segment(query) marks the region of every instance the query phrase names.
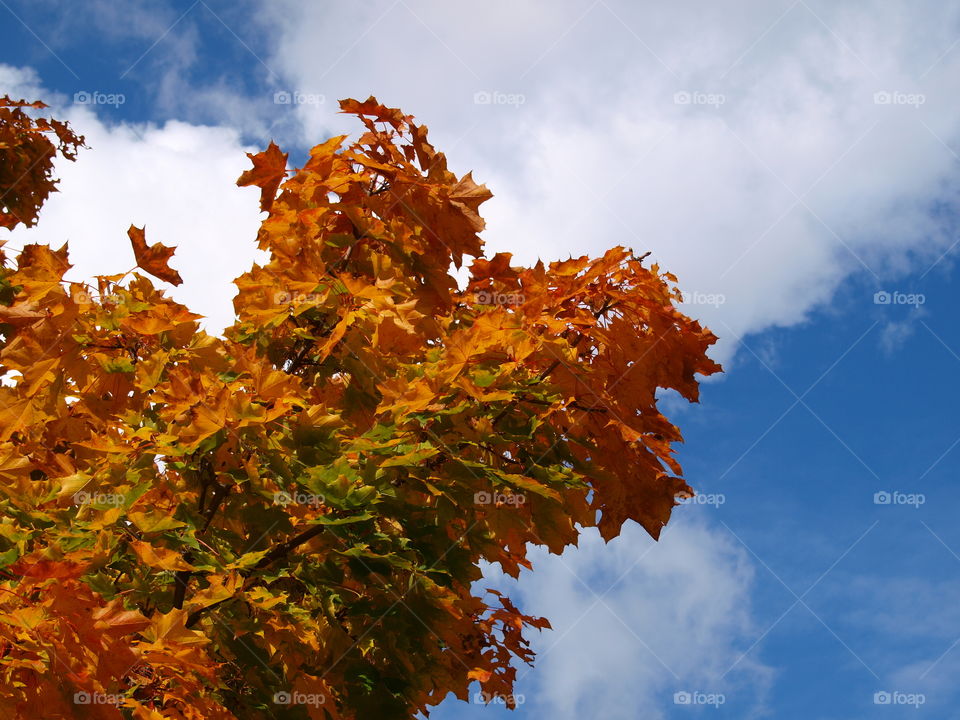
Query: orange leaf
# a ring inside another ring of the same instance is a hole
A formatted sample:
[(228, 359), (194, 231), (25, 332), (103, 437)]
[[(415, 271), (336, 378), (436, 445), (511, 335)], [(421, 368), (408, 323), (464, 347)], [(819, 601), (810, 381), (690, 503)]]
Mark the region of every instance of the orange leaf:
[(477, 668), (469, 671), (467, 675), (469, 680), (475, 680), (485, 684), (491, 677), (491, 672), (485, 669)]
[(89, 563), (80, 564), (69, 560), (59, 560), (41, 559), (34, 561), (29, 557), (24, 556), (10, 566), (9, 570), (16, 575), (44, 580), (49, 579), (70, 579), (80, 577), (89, 569)]
[(155, 547), (148, 543), (139, 541), (131, 541), (131, 545), (140, 562), (148, 566), (168, 571), (187, 571), (195, 569), (186, 562), (179, 553), (165, 548)]
[(30, 324), (41, 318), (47, 317), (47, 312), (38, 308), (34, 305), (29, 303), (23, 303), (13, 306), (8, 306), (0, 305), (0, 322), (10, 324), (15, 326), (20, 325)]
[(120, 636), (138, 632), (150, 625), (150, 621), (138, 611), (125, 609), (119, 600), (115, 599), (105, 606), (94, 611), (92, 616), (96, 624), (96, 629), (104, 633)]
[(262, 211), (270, 211), (280, 184), (286, 175), (286, 162), (289, 154), (282, 153), (277, 145), (272, 140), (266, 151), (256, 154), (247, 153), (248, 158), (252, 160), (254, 168), (244, 172), (237, 181), (237, 185), (242, 187), (252, 185), (260, 187), (261, 191), (260, 207)]
[(145, 228), (137, 228), (132, 224), (128, 230), (128, 235), (131, 241), (138, 266), (155, 277), (175, 285), (179, 285), (183, 282), (181, 277), (177, 271), (170, 268), (168, 264), (170, 257), (175, 253), (175, 248), (165, 246), (160, 243), (155, 243), (147, 248), (145, 237)]

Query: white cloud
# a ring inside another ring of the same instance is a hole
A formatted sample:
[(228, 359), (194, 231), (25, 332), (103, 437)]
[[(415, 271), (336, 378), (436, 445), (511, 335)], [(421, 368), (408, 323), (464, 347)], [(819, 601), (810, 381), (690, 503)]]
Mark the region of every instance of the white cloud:
[(8, 94), (15, 99), (26, 99), (30, 101), (38, 99), (40, 94), (46, 92), (42, 87), (40, 80), (36, 72), (30, 68), (21, 68), (0, 64), (0, 93)]
[[(958, 137), (960, 98), (952, 89), (960, 64), (960, 49), (955, 47), (960, 7), (874, 0), (851, 7), (822, 2), (768, 2), (637, 4), (620, 1), (531, 3), (492, 2), (469, 11), (438, 1), (408, 1), (334, 7), (278, 1), (263, 12), (276, 31), (275, 54), (267, 63), (300, 90), (332, 98), (373, 94), (418, 116), (431, 127), (435, 141), (462, 171), (472, 167), (497, 195), (488, 205), (490, 249), (514, 251), (521, 260), (599, 252), (616, 242), (649, 251), (692, 292), (724, 294), (725, 304), (688, 307), (728, 337), (718, 356), (730, 358), (737, 336), (800, 322), (854, 272), (873, 278), (930, 266), (952, 243), (950, 218), (930, 212), (936, 203), (956, 197)], [(312, 143), (345, 126), (331, 103), (299, 108), (306, 140)], [(524, 95), (522, 104), (473, 104), (478, 90)]]
[(486, 574), (517, 599), (524, 612), (548, 617), (555, 627), (535, 640), (539, 657), (534, 671), (519, 670), (518, 693), (532, 686), (525, 698), (535, 716), (548, 716), (564, 720), (585, 717), (628, 718), (665, 716), (656, 710), (672, 707), (674, 692), (723, 694), (729, 706), (757, 711), (763, 707), (773, 671), (756, 660), (757, 649), (744, 655), (761, 631), (752, 625), (750, 602), (754, 571), (745, 552), (727, 533), (679, 516), (657, 545), (635, 525), (628, 525), (620, 538), (605, 545), (595, 530), (583, 534), (579, 549), (557, 557), (538, 551), (533, 556), (534, 570), (515, 583), (491, 570)]
[(192, 310), (206, 316), (205, 328), (215, 332), (232, 323), (233, 278), (248, 270), (256, 255), (255, 240), (259, 219), (256, 189), (236, 187), (235, 180), (250, 165), (236, 130), (226, 127), (207, 127), (172, 121), (162, 126), (118, 124), (108, 125), (102, 118), (110, 114), (110, 107), (99, 108), (100, 117), (90, 107), (65, 104), (65, 99), (45, 92), (33, 71), (0, 66), (0, 92), (36, 99), (41, 97), (53, 107), (55, 116), (68, 120), (77, 132), (85, 136), (89, 150), (81, 151), (76, 162), (58, 162), (59, 188), (43, 208), (38, 225), (32, 229), (19, 228), (10, 235), (12, 248), (39, 241), (57, 247), (68, 240), (73, 267), (66, 278), (83, 282), (95, 275), (127, 271), (135, 264), (126, 229), (132, 224), (147, 227), (147, 243), (159, 242), (177, 248), (170, 265), (179, 270), (185, 282), (170, 294)]
[(912, 319), (900, 321), (889, 321), (884, 324), (881, 329), (879, 343), (881, 348), (885, 355), (892, 355), (906, 344), (907, 341), (914, 335), (916, 328), (916, 322)]

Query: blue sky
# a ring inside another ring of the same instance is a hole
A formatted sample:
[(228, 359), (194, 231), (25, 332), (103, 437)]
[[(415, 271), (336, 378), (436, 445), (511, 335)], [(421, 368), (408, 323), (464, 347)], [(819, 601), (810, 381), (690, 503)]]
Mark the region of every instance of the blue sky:
[[(60, 171), (64, 182), (36, 230), (15, 232), (12, 243), (70, 240), (77, 276), (129, 266), (124, 229), (147, 222), (155, 239), (174, 246), (187, 283), (173, 294), (208, 315), (213, 329), (228, 322), (232, 278), (250, 265), (257, 222), (256, 192), (232, 186), (250, 151), (274, 139), (295, 155), (347, 126), (334, 112), (336, 98), (374, 94), (420, 117), (458, 171), (470, 169), (494, 191), (487, 237), (491, 250), (512, 250), (521, 261), (597, 252), (616, 242), (651, 251), (693, 300), (686, 308), (722, 337), (716, 354), (729, 372), (704, 386), (699, 407), (663, 400), (686, 435), (680, 458), (690, 482), (714, 502), (680, 507), (659, 545), (634, 529), (606, 547), (592, 536), (562, 558), (546, 557), (516, 585), (490, 570), (491, 582), (510, 588), (527, 611), (551, 617), (555, 629), (536, 639), (541, 661), (517, 685), (525, 700), (513, 717), (704, 718), (960, 718), (960, 610), (960, 504), (955, 491), (960, 463), (960, 324), (956, 321), (957, 191), (960, 178), (960, 8), (929, 3), (733, 2), (721, 9), (705, 3), (556, 2), (471, 8), (436, 2), (377, 2), (358, 7), (302, 2), (71, 2), (0, 0), (0, 92), (43, 97), (87, 135), (91, 149)], [(432, 715), (441, 719), (506, 717), (502, 708), (448, 701)], [(124, 97), (122, 104), (77, 103), (83, 92)]]

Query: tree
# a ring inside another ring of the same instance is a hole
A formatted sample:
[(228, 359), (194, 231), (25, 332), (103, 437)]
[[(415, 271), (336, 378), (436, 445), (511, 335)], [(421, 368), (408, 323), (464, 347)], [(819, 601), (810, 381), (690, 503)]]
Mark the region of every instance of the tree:
[[(609, 541), (632, 519), (656, 538), (679, 498), (692, 495), (671, 452), (681, 433), (657, 409), (656, 389), (669, 387), (696, 402), (697, 377), (720, 370), (704, 353), (716, 337), (677, 310), (676, 279), (620, 246), (601, 256), (515, 268), (508, 253), (484, 258), (479, 207), (492, 194), (470, 176), (456, 177), (413, 119), (372, 99), (340, 103), (366, 128), (355, 143), (340, 135), (314, 148), (302, 169), (287, 171), (287, 156), (272, 142), (237, 183), (259, 188), (264, 219), (257, 241), (271, 258), (237, 279), (236, 323), (217, 338), (198, 330), (197, 316), (170, 299), (146, 275), (179, 283), (168, 263), (173, 252), (132, 226), (129, 233), (140, 272), (98, 276), (92, 284), (64, 283), (68, 250), (29, 244), (0, 270), (0, 375), (0, 707), (5, 717), (94, 718), (409, 718), (478, 682), (484, 696), (511, 704), (517, 662), (534, 661), (525, 630), (550, 627), (546, 620), (525, 615), (504, 595), (482, 589), (481, 562), (496, 563), (516, 577), (534, 544), (559, 554), (591, 526)], [(450, 269), (473, 257), (467, 287), (459, 288)]]
[[(52, 177), (54, 159), (58, 153), (66, 159), (74, 160), (77, 150), (83, 146), (84, 138), (75, 135), (66, 123), (42, 117), (32, 118), (25, 109), (41, 110), (48, 107), (41, 102), (14, 101), (8, 95), (0, 98), (0, 188), (0, 227), (11, 229), (20, 224), (31, 226), (35, 224), (39, 210), (51, 192), (55, 191), (56, 180)], [(56, 145), (48, 138), (51, 134), (57, 139)]]

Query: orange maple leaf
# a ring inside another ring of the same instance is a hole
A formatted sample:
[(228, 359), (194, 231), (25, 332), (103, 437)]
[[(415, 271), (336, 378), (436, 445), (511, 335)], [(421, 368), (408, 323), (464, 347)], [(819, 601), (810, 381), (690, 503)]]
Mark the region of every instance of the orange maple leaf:
[(247, 153), (254, 165), (252, 169), (245, 171), (236, 182), (239, 187), (254, 185), (261, 188), (260, 206), (262, 211), (270, 211), (280, 184), (286, 176), (286, 165), (288, 154), (281, 152), (278, 146), (272, 140), (266, 151), (257, 154)]
[(138, 267), (158, 278), (174, 285), (180, 285), (183, 281), (178, 272), (169, 267), (168, 263), (170, 258), (175, 253), (175, 248), (165, 246), (158, 242), (148, 247), (145, 238), (145, 227), (140, 229), (132, 224), (128, 230), (128, 235), (131, 241)]

